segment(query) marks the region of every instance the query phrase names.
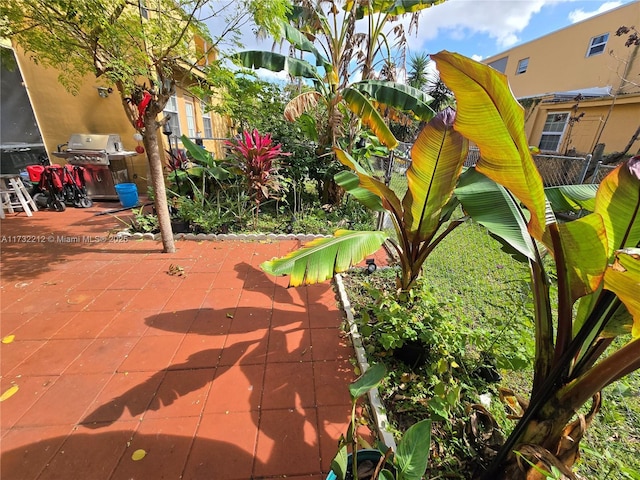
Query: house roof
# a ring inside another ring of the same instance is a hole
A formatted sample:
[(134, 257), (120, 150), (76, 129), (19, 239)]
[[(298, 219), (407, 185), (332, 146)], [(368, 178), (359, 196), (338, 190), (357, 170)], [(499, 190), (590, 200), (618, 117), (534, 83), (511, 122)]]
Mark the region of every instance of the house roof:
[(582, 99), (591, 98), (599, 98), (612, 96), (612, 86), (607, 86), (605, 87), (594, 87), (572, 90), (565, 91), (551, 92), (527, 96), (518, 98), (519, 100), (535, 98), (542, 98), (545, 103), (570, 101), (581, 95)]

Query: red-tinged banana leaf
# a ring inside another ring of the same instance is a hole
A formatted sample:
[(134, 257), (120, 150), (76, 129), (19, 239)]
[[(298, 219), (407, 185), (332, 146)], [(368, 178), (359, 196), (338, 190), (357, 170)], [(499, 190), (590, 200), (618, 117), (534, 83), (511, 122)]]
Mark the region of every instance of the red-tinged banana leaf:
[(578, 299), (597, 290), (603, 278), (607, 265), (607, 239), (604, 224), (601, 216), (597, 214), (590, 214), (579, 219), (558, 225), (566, 267), (571, 305)]
[(518, 201), (503, 187), (474, 169), (470, 168), (462, 174), (454, 193), (461, 202), (466, 213), (475, 221), (486, 227), (496, 237), (527, 258), (535, 261), (536, 257), (535, 245), (527, 229), (527, 217), (525, 212), (521, 209)]
[(456, 113), (452, 108), (447, 108), (434, 117), (423, 129), (413, 145), (411, 152), (412, 163), (407, 173), (408, 190), (403, 200), (404, 216), (404, 223), (409, 239), (421, 241), (430, 237), (439, 226), (442, 208), (446, 205), (450, 198), (460, 175), (468, 150), (468, 141), (452, 128)]
[(349, 171), (340, 171), (334, 177), (336, 183), (363, 205), (374, 211), (385, 211), (380, 197), (370, 191), (359, 186), (360, 182), (358, 175)]
[(513, 96), (506, 77), (490, 67), (454, 53), (443, 51), (430, 57), (436, 62), (442, 80), (454, 93), (457, 103), (456, 130), (478, 146), (480, 150), (480, 158), (476, 166), (477, 170), (510, 190), (532, 212), (528, 228), (534, 238), (541, 240), (545, 225), (545, 198), (542, 181), (531, 156), (524, 128), (524, 116), (522, 108)]
[(290, 275), (289, 286), (293, 287), (321, 282), (331, 278), (336, 273), (343, 272), (360, 262), (369, 255), (376, 252), (387, 238), (386, 233), (379, 231), (359, 231), (337, 230), (331, 238), (320, 238), (312, 241), (300, 249), (290, 253), (282, 258), (270, 260), (261, 264), (263, 271), (273, 275)]
[(306, 61), (287, 56), (274, 52), (249, 50), (237, 53), (232, 58), (238, 61), (243, 67), (256, 69), (263, 68), (275, 72), (285, 72), (295, 77), (302, 77), (321, 81), (321, 78), (316, 68)]
[(633, 318), (632, 334), (634, 338), (640, 338), (640, 249), (636, 248), (616, 251), (614, 263), (607, 270), (604, 277), (604, 285), (606, 289), (614, 292), (625, 305)]
[(340, 149), (334, 149), (337, 158), (342, 164), (355, 171), (360, 181), (359, 186), (371, 192), (380, 198), (385, 209), (389, 210), (396, 218), (400, 223), (403, 217), (401, 200), (397, 197), (394, 191), (382, 182), (372, 177), (346, 152)]
[(365, 93), (377, 102), (379, 107), (383, 105), (405, 112), (411, 112), (422, 121), (428, 121), (436, 114), (429, 105), (433, 98), (420, 90), (410, 86), (388, 81), (372, 80), (366, 80), (350, 85), (361, 93)]
[(608, 242), (608, 256), (611, 257), (615, 250), (628, 247), (637, 247), (640, 242), (640, 157), (633, 157), (636, 158), (622, 164), (608, 175), (601, 183), (596, 196), (595, 212), (603, 216)]
[(370, 128), (382, 143), (390, 149), (395, 149), (399, 143), (379, 113), (363, 94), (354, 88), (348, 87), (342, 91), (342, 97), (350, 110), (359, 117), (362, 122)]

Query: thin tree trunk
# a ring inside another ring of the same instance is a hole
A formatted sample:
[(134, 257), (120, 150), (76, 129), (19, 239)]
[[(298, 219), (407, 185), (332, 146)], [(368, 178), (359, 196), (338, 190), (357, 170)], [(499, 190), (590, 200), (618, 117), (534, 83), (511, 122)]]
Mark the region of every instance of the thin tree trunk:
[(175, 253), (175, 247), (168, 206), (164, 177), (163, 167), (160, 155), (158, 133), (158, 125), (154, 117), (145, 116), (145, 129), (143, 139), (144, 145), (146, 150), (150, 168), (151, 181), (154, 192), (154, 197), (156, 213), (158, 220), (163, 246), (163, 253)]

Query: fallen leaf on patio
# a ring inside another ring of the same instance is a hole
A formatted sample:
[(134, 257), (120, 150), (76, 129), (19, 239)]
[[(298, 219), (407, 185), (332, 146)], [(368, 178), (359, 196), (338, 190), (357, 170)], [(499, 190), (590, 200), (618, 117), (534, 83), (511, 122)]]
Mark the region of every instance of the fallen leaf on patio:
[(183, 276), (185, 275), (184, 270), (184, 268), (178, 265), (172, 264), (171, 264), (167, 273), (170, 275), (179, 276)]
[(10, 335), (6, 336), (2, 339), (2, 343), (5, 344), (9, 344), (13, 342), (15, 338), (15, 335)]
[(138, 461), (142, 459), (146, 456), (147, 452), (146, 451), (142, 449), (137, 449), (139, 450), (134, 451), (131, 458), (132, 458), (133, 461)]
[(227, 313), (226, 316), (228, 318), (233, 319), (234, 315), (231, 313)]
[(24, 288), (30, 285), (32, 283), (30, 282), (19, 282), (15, 284), (15, 288)]
[(6, 400), (15, 394), (19, 389), (18, 385), (13, 385), (13, 386), (6, 390), (0, 397), (0, 402)]

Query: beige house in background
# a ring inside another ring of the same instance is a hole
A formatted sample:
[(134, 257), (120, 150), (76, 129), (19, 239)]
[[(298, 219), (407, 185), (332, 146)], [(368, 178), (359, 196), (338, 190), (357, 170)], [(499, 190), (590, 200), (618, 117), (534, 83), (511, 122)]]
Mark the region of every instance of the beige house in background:
[[(630, 3), (572, 25), (483, 60), (487, 64), (507, 75), (514, 94), (525, 108), (526, 130), (531, 145), (538, 146), (542, 151), (563, 154), (585, 154), (593, 152), (596, 144), (604, 144), (604, 154), (624, 150), (640, 126), (640, 46), (624, 46), (628, 35), (616, 36), (616, 31), (622, 26), (640, 28), (640, 0)], [(640, 149), (640, 139), (635, 139), (628, 153), (634, 153)]]

